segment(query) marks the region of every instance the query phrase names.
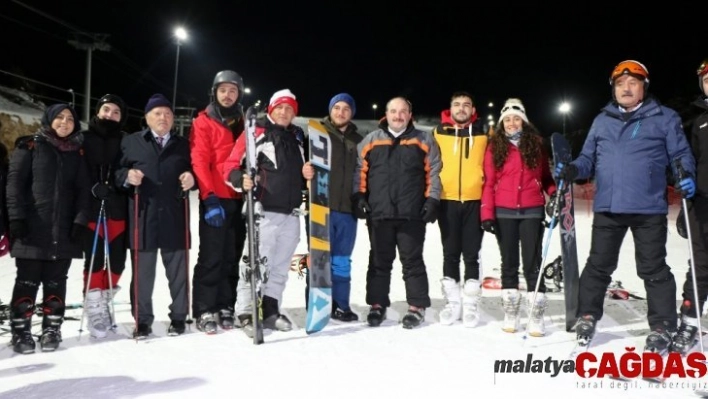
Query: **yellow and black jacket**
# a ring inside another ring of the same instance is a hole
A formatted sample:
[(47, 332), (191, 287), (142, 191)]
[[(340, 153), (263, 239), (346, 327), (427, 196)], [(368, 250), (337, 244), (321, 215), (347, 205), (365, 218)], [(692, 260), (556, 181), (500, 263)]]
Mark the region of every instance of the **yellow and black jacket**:
[(450, 114), (450, 110), (446, 110), (441, 113), (441, 123), (432, 132), (439, 147), (443, 166), (440, 175), (442, 185), (440, 199), (445, 200), (461, 201), (480, 200), (481, 198), (484, 179), (483, 166), (484, 156), (489, 136), (484, 132), (482, 122), (478, 120), (477, 113), (473, 115), (469, 123), (462, 127), (457, 127)]

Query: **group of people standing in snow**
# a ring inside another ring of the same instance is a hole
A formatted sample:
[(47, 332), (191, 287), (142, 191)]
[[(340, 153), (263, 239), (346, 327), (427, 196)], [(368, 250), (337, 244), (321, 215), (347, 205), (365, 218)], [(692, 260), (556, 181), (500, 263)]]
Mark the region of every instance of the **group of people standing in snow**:
[[(708, 227), (708, 180), (702, 176), (701, 137), (708, 125), (708, 68), (705, 61), (697, 71), (703, 98), (695, 104), (703, 110), (686, 139), (678, 114), (648, 94), (649, 74), (646, 66), (630, 59), (617, 65), (611, 75), (612, 99), (594, 121), (579, 157), (569, 163), (552, 165), (541, 134), (529, 120), (521, 99), (507, 99), (494, 130), (484, 131), (471, 94), (455, 91), (432, 133), (414, 126), (412, 103), (402, 96), (390, 99), (377, 129), (363, 137), (352, 120), (357, 110), (354, 98), (345, 92), (332, 96), (323, 123), (332, 140), (330, 207), (333, 318), (345, 322), (359, 320), (350, 303), (352, 256), (359, 219), (365, 219), (371, 246), (366, 281), (367, 324), (374, 327), (386, 320), (393, 263), (399, 252), (408, 308), (401, 321), (404, 328), (420, 326), (431, 303), (423, 249), (427, 223), (438, 223), (443, 251), (441, 285), (446, 301), (439, 322), (474, 327), (479, 321), (479, 299), (482, 292), (479, 255), (485, 231), (495, 237), (501, 256), (501, 300), (505, 315), (502, 330), (518, 332), (521, 303), (532, 309), (526, 331), (532, 336), (545, 336), (546, 287), (539, 278), (544, 228), (547, 204), (557, 195), (555, 179), (596, 178), (591, 251), (581, 276), (576, 330), (579, 338), (592, 338), (627, 229), (635, 238), (637, 273), (644, 281), (649, 299), (647, 350), (687, 352), (696, 340), (696, 308), (702, 309), (708, 290), (708, 246), (703, 229)], [(58, 348), (66, 303), (66, 280), (72, 259), (84, 258), (83, 296), (88, 327), (92, 338), (103, 338), (116, 325), (111, 305), (130, 254), (132, 269), (130, 294), (135, 340), (149, 337), (155, 317), (152, 304), (158, 249), (166, 272), (171, 298), (168, 335), (181, 335), (193, 316), (198, 330), (210, 334), (240, 326), (248, 336), (253, 334), (252, 306), (249, 282), (240, 276), (245, 268), (247, 232), (243, 211), (243, 194), (253, 190), (264, 210), (260, 231), (260, 254), (268, 258), (268, 278), (262, 288), (261, 310), (265, 328), (289, 332), (293, 324), (280, 310), (292, 257), (299, 242), (303, 194), (315, 173), (308, 160), (306, 134), (293, 121), (298, 112), (298, 98), (288, 89), (276, 91), (256, 123), (257, 174), (254, 179), (245, 171), (244, 81), (238, 73), (227, 69), (214, 75), (209, 105), (194, 118), (188, 139), (172, 133), (174, 118), (172, 103), (162, 93), (151, 96), (144, 109), (146, 129), (127, 135), (123, 130), (129, 109), (120, 97), (109, 93), (100, 99), (86, 130), (81, 130), (76, 112), (70, 104), (54, 104), (45, 110), (38, 133), (18, 139), (9, 161), (4, 161), (0, 177), (7, 192), (0, 227), (0, 256), (7, 248), (16, 261), (17, 275), (11, 301), (12, 345), (17, 353), (33, 353), (36, 345), (30, 329), (36, 308), (42, 308), (41, 350), (50, 351)], [(676, 282), (666, 262), (667, 217), (667, 170), (680, 164), (685, 174), (675, 182), (679, 193), (693, 202), (689, 212), (700, 302), (694, 302), (690, 271), (686, 278), (680, 324), (675, 310)], [(188, 191), (199, 190), (199, 249), (190, 288), (189, 251), (191, 244)], [(528, 292), (525, 299), (518, 287), (520, 265)], [(44, 292), (40, 303), (36, 299), (40, 284)]]

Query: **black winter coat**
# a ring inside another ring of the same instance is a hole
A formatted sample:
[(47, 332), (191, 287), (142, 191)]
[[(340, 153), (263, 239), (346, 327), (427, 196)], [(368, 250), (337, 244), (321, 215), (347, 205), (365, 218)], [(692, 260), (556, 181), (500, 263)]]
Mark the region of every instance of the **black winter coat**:
[(697, 197), (708, 198), (708, 103), (702, 98), (693, 103), (697, 108), (702, 110), (702, 113), (693, 120), (689, 140), (696, 163), (696, 173)]
[[(119, 168), (121, 139), (128, 134), (120, 130), (119, 122), (100, 119), (94, 116), (89, 123), (89, 129), (82, 132), (84, 139), (83, 143), (84, 155), (87, 162), (91, 187), (97, 184), (107, 184), (111, 191), (105, 205), (106, 215), (109, 219), (120, 220), (127, 219), (128, 200), (126, 191), (115, 187), (115, 172)], [(91, 206), (90, 211), (91, 221), (96, 221), (100, 210), (101, 201), (92, 195), (90, 201)]]
[(332, 211), (347, 213), (352, 213), (353, 209), (351, 201), (352, 194), (353, 178), (357, 164), (357, 145), (364, 138), (357, 131), (357, 126), (351, 122), (343, 133), (332, 124), (330, 118), (326, 117), (322, 122), (330, 136), (332, 149), (331, 158), (331, 164), (329, 184), (329, 206)]
[(43, 260), (52, 260), (78, 258), (83, 258), (80, 242), (71, 242), (70, 236), (73, 224), (88, 225), (88, 203), (90, 187), (85, 161), (80, 150), (82, 138), (81, 133), (74, 133), (65, 140), (62, 151), (58, 142), (46, 129), (37, 134), (19, 138), (10, 159), (7, 181), (7, 207), (9, 220), (24, 220), (27, 224), (29, 233), (25, 238), (11, 240), (11, 256), (17, 258)]
[[(182, 191), (179, 176), (185, 172), (191, 172), (191, 160), (188, 140), (180, 136), (172, 135), (161, 151), (149, 128), (124, 137), (121, 144), (121, 153), (119, 167), (116, 173), (116, 186), (122, 187), (127, 179), (129, 169), (138, 169), (145, 175), (139, 188), (138, 207), (138, 250), (147, 250), (166, 249), (170, 250), (185, 249), (187, 245), (185, 235), (189, 233), (188, 226), (185, 222), (185, 201), (181, 195)], [(131, 250), (136, 248), (134, 240), (135, 204), (134, 188), (129, 186), (128, 221)]]

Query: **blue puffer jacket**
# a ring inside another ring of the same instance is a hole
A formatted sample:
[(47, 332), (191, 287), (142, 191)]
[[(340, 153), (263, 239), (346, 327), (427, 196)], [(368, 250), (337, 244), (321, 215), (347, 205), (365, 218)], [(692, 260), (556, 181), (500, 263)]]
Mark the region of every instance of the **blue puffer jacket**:
[(695, 177), (695, 161), (681, 126), (681, 119), (675, 111), (662, 105), (655, 99), (649, 98), (628, 120), (624, 121), (616, 104), (608, 103), (594, 121), (578, 158), (572, 162), (578, 169), (578, 179), (595, 176), (596, 191), (593, 208), (594, 212), (628, 213), (641, 214), (668, 214), (667, 191), (667, 169), (675, 159), (680, 159), (685, 170)]

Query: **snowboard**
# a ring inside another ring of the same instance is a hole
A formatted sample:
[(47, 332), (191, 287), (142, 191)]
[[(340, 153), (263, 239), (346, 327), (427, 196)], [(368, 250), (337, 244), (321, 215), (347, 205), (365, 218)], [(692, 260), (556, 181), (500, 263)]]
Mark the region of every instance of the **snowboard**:
[[(258, 345), (264, 343), (263, 322), (260, 311), (261, 299), (261, 285), (264, 280), (265, 259), (261, 257), (259, 250), (259, 226), (262, 215), (262, 208), (257, 199), (257, 184), (249, 192), (244, 194), (246, 201), (246, 211), (248, 246), (248, 255), (244, 256), (244, 262), (247, 266), (245, 276), (250, 281), (252, 298), (253, 344)], [(255, 183), (257, 171), (256, 148), (256, 125), (257, 109), (251, 105), (246, 112), (246, 171)]]
[[(563, 268), (562, 273), (565, 308), (566, 331), (571, 332), (574, 328), (578, 303), (579, 275), (574, 212), (573, 199), (573, 181), (563, 183), (562, 192), (563, 198), (562, 207), (559, 213), (559, 224), (561, 243), (561, 255)], [(552, 133), (551, 142), (553, 157), (553, 166), (561, 162), (568, 163), (572, 161), (572, 153), (570, 144), (561, 133)], [(558, 180), (557, 185), (562, 184)]]
[(318, 121), (310, 120), (308, 127), (309, 151), (309, 160), (315, 170), (314, 178), (310, 182), (309, 231), (310, 235), (309, 256), (309, 268), (307, 273), (309, 281), (308, 306), (306, 320), (306, 333), (311, 334), (322, 330), (330, 320), (332, 308), (332, 290), (330, 244), (329, 182), (331, 159), (331, 140), (324, 126)]

